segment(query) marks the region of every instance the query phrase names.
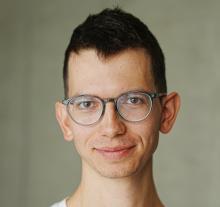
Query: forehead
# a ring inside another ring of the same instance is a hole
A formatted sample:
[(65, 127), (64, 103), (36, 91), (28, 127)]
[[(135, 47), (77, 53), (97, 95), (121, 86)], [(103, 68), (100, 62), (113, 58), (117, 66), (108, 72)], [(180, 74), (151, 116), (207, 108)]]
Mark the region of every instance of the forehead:
[(151, 91), (155, 89), (152, 75), (151, 70), (151, 61), (149, 55), (142, 49), (129, 49), (108, 57), (106, 58), (97, 54), (96, 50), (92, 49), (85, 49), (87, 50), (82, 50), (78, 53), (72, 53), (70, 56), (68, 66), (68, 78), (69, 96), (77, 95), (82, 94), (90, 94), (97, 95), (103, 97), (110, 97), (116, 96), (124, 92), (134, 90), (144, 90)]

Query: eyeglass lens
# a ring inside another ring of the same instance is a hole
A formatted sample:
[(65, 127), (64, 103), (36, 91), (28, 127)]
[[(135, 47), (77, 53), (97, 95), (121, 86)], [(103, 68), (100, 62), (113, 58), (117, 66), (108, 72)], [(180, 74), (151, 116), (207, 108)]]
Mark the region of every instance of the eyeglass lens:
[(101, 116), (103, 109), (103, 104), (101, 100), (95, 97), (91, 96), (79, 96), (81, 97), (77, 97), (71, 101), (68, 105), (68, 111), (73, 120), (80, 124), (87, 125), (92, 124), (99, 120), (99, 119)]
[(141, 93), (132, 93), (130, 94), (126, 94), (119, 97), (117, 104), (118, 111), (122, 117), (126, 120), (131, 121), (139, 121), (145, 118), (148, 114), (150, 112), (152, 103), (151, 104), (151, 99), (148, 95)]

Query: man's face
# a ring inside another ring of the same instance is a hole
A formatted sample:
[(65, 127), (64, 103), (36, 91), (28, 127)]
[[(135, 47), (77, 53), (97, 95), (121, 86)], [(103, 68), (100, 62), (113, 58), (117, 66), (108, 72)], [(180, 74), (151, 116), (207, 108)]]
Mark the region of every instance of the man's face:
[[(98, 123), (90, 126), (82, 126), (77, 124), (67, 117), (68, 126), (71, 133), (71, 138), (74, 142), (77, 150), (82, 159), (83, 168), (97, 172), (102, 176), (114, 178), (128, 176), (144, 170), (151, 159), (152, 155), (156, 148), (158, 143), (161, 114), (161, 106), (159, 100), (155, 98), (151, 112), (145, 120), (138, 122), (128, 122), (119, 117), (114, 107), (114, 103), (107, 103), (104, 116)], [(101, 98), (117, 97), (124, 92), (136, 90), (154, 92), (156, 91), (151, 71), (150, 57), (141, 49), (134, 49), (126, 50), (116, 55), (107, 58), (98, 57), (96, 51), (92, 49), (81, 50), (79, 54), (72, 53), (69, 60), (69, 77), (68, 82), (69, 90), (68, 95), (71, 97), (76, 95), (87, 94), (98, 96)]]

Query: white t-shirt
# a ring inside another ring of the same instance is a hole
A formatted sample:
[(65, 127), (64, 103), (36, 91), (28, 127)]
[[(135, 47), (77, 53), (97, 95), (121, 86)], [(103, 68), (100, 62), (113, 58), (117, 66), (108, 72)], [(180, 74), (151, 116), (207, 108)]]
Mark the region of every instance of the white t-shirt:
[(67, 207), (66, 200), (67, 199), (65, 199), (61, 201), (56, 203), (49, 207)]

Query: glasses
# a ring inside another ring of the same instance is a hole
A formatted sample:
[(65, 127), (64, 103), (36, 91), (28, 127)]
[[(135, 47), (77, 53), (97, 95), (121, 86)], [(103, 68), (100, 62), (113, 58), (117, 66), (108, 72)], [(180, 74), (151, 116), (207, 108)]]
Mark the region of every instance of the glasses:
[(164, 93), (153, 93), (138, 91), (130, 91), (125, 93), (124, 93), (115, 98), (109, 98), (103, 99), (97, 96), (88, 95), (84, 95), (76, 96), (63, 100), (62, 103), (67, 106), (67, 111), (69, 115), (73, 121), (80, 125), (84, 125), (86, 126), (94, 124), (101, 120), (104, 114), (107, 102), (113, 102), (116, 110), (120, 117), (127, 121), (132, 122), (138, 122), (143, 120), (147, 118), (151, 111), (153, 102), (153, 99), (167, 95)]

